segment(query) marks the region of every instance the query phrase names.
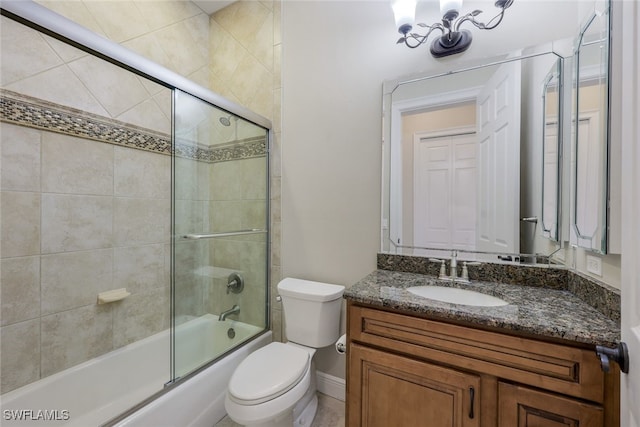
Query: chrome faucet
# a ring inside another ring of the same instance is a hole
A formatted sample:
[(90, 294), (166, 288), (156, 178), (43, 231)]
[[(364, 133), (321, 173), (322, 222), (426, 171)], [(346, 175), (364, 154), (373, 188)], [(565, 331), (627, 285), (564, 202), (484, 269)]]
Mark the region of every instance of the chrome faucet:
[(219, 321), (225, 321), (227, 316), (231, 315), (232, 314), (239, 313), (240, 311), (240, 307), (236, 304), (234, 304), (232, 308), (226, 311), (222, 312), (219, 316)]
[(473, 262), (463, 262), (462, 275), (458, 277), (457, 262), (457, 258), (458, 254), (456, 250), (451, 251), (450, 266), (450, 272), (448, 276), (446, 273), (446, 267), (445, 260), (443, 259), (430, 258), (429, 260), (433, 262), (440, 262), (441, 266), (439, 275), (439, 279), (447, 281), (463, 283), (470, 283), (468, 274), (468, 270), (467, 265), (478, 265), (481, 263)]
[(457, 279), (457, 251), (453, 250), (451, 254), (450, 267), (450, 273), (449, 280), (454, 281), (454, 283)]

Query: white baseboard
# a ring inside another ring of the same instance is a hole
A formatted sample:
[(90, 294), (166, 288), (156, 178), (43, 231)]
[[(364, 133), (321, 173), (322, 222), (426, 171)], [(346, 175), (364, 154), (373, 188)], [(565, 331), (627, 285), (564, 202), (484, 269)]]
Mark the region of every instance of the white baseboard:
[(344, 379), (337, 377), (318, 371), (316, 373), (317, 386), (317, 390), (322, 393), (339, 400), (345, 401), (346, 395), (346, 382)]

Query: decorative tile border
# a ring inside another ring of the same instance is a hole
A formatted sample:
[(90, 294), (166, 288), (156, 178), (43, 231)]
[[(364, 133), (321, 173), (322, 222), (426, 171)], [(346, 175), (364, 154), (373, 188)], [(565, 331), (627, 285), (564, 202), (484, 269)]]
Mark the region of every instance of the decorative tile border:
[[(611, 286), (579, 273), (562, 267), (545, 265), (537, 266), (487, 263), (483, 262), (481, 265), (468, 267), (470, 279), (502, 283), (548, 288), (569, 291), (606, 316), (615, 321), (620, 321), (620, 292)], [(438, 263), (432, 262), (423, 257), (377, 253), (377, 268), (383, 270), (397, 271), (438, 276), (440, 267)]]
[[(172, 154), (171, 136), (123, 122), (14, 92), (0, 88), (0, 121), (106, 143), (168, 155)], [(176, 143), (175, 152), (177, 156), (211, 163), (260, 157), (267, 154), (266, 137), (255, 137), (213, 147), (190, 143)]]
[(208, 148), (200, 146), (195, 146), (190, 143), (177, 143), (175, 148), (177, 156), (194, 159), (210, 163), (220, 162), (261, 157), (266, 154), (266, 138), (262, 137), (255, 137), (243, 140)]

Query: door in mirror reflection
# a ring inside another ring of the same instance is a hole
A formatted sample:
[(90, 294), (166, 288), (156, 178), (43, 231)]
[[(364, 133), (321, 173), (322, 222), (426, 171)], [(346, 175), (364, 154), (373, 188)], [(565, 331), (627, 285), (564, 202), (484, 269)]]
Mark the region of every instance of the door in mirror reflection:
[[(454, 128), (439, 132), (418, 133), (414, 137), (414, 176), (413, 219), (414, 245), (418, 247), (466, 250), (473, 251), (476, 247), (476, 184), (477, 180), (476, 161), (476, 139), (475, 126), (462, 128)], [(428, 251), (423, 251), (424, 255), (429, 255)]]

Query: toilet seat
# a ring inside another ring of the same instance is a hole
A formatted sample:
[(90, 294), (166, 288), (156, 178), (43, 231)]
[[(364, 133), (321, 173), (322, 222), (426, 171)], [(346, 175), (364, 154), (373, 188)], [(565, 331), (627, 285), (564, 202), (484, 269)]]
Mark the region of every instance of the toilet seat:
[(228, 397), (233, 401), (242, 405), (257, 405), (279, 397), (293, 388), (303, 379), (310, 368), (311, 357), (308, 351), (299, 347), (276, 342), (274, 342), (254, 352), (242, 361), (231, 377), (228, 388)]

